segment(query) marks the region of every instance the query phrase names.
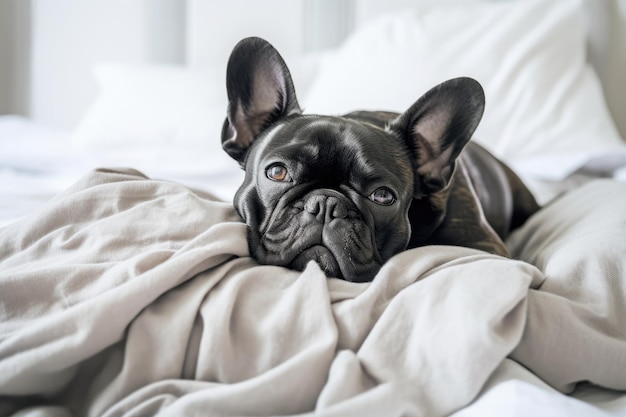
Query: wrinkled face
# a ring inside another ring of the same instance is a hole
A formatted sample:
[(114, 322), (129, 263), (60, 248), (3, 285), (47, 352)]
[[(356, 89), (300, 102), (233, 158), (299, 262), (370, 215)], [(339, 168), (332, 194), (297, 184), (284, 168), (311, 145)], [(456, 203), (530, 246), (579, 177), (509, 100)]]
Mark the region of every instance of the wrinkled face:
[(407, 214), (414, 190), (411, 164), (407, 151), (397, 138), (383, 130), (367, 124), (341, 118), (299, 115), (287, 119), (267, 129), (255, 141), (250, 149), (245, 162), (246, 177), (235, 197), (235, 205), (249, 227), (249, 243), (251, 254), (258, 262), (303, 270), (309, 261), (316, 261), (328, 276), (354, 281), (370, 281), (386, 260), (406, 247), (410, 234), (410, 229)]
[[(227, 64), (226, 88), (229, 102), (221, 134), (222, 148), (246, 170), (246, 177), (234, 200), (235, 206), (248, 225), (250, 252), (259, 262), (301, 269), (310, 261), (317, 261), (328, 275), (352, 281), (370, 281), (386, 260), (406, 247), (410, 233), (408, 210), (414, 196), (429, 211), (427, 197), (445, 189), (452, 177), (456, 159), (476, 128), (484, 110), (484, 93), (478, 81), (464, 77), (449, 80), (434, 87), (423, 95), (402, 114), (382, 112), (361, 112), (342, 118), (303, 115), (297, 100), (292, 78), (285, 62), (273, 46), (261, 38), (249, 37), (236, 44)], [(379, 128), (367, 122), (380, 126), (386, 121), (386, 129)]]

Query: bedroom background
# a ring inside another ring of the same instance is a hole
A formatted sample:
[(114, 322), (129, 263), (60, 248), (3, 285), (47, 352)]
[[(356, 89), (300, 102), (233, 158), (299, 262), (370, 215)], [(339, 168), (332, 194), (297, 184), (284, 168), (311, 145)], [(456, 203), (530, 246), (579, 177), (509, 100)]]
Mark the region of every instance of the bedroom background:
[[(210, 64), (225, 65), (230, 50), (239, 39), (254, 34), (269, 39), (286, 57), (335, 47), (354, 29), (382, 13), (409, 7), (417, 2), (409, 0), (391, 0), (382, 5), (373, 0), (271, 0), (260, 3), (243, 0), (224, 2), (209, 0), (137, 0), (129, 2), (121, 0), (98, 0), (87, 2), (76, 0), (3, 0), (0, 4), (0, 114), (21, 114), (47, 125), (65, 128), (74, 128), (97, 95), (97, 85), (93, 75), (93, 66), (105, 61), (134, 64), (143, 63), (168, 63), (195, 67)], [(586, 0), (586, 5), (591, 23), (589, 58), (602, 82), (607, 102), (622, 137), (626, 136), (626, 0)], [(452, 1), (422, 0), (416, 3), (456, 3)]]
[[(626, 165), (623, 139), (626, 135), (626, 0), (583, 0), (585, 29), (579, 30), (577, 16), (558, 7), (547, 17), (529, 7), (519, 14), (504, 13), (493, 5), (533, 4), (525, 1), (490, 0), (390, 0), (272, 0), (261, 3), (245, 0), (223, 2), (208, 0), (92, 0), (3, 0), (0, 4), (0, 190), (0, 224), (6, 224), (37, 207), (73, 183), (81, 175), (97, 166), (132, 166), (154, 178), (164, 178), (212, 190), (220, 198), (229, 199), (241, 178), (241, 171), (220, 149), (218, 138), (226, 108), (225, 69), (230, 51), (239, 40), (252, 34), (268, 39), (284, 56), (294, 77), (300, 103), (310, 112), (336, 113), (370, 107), (401, 111), (426, 90), (442, 80), (437, 65), (451, 68), (449, 76), (477, 76), (487, 91), (487, 112), (477, 132), (485, 145), (523, 174), (527, 181), (539, 180), (530, 187), (546, 201), (562, 190), (560, 182), (585, 164), (609, 176)], [(483, 19), (478, 14), (465, 24), (464, 13), (480, 13), (481, 3), (493, 15), (507, 16), (508, 25)], [(591, 161), (591, 155), (620, 149), (613, 161)], [(410, 9), (433, 10), (422, 20), (412, 21)], [(420, 45), (419, 29), (432, 39), (429, 45)], [(469, 38), (454, 26), (472, 26)], [(586, 58), (596, 74), (587, 74)], [(575, 112), (563, 106), (571, 99)], [(486, 46), (471, 40), (482, 36)]]
[[(243, 37), (255, 34), (269, 38), (288, 56), (336, 45), (353, 25), (351, 1), (304, 1), (272, 0), (261, 4), (245, 0), (226, 2), (198, 0), (181, 1), (175, 0), (97, 1), (64, 0), (49, 2), (37, 0), (8, 0), (0, 3), (0, 57), (0, 111), (4, 114), (21, 114), (48, 125), (65, 128), (74, 128), (97, 95), (97, 85), (93, 75), (93, 67), (102, 62), (118, 62), (128, 64), (154, 63), (197, 66), (209, 63), (225, 66), (230, 50)], [(205, 43), (199, 44), (200, 34), (206, 35)], [(63, 106), (59, 105), (59, 97), (63, 97)], [(312, 24), (321, 25), (321, 29), (313, 28)]]
[[(452, 416), (618, 417), (626, 415), (626, 232), (626, 0), (77, 0), (0, 0), (0, 415), (109, 416), (181, 415)], [(478, 79), (485, 88), (488, 105), (475, 137), (518, 171), (544, 203), (560, 193), (567, 194), (545, 207), (506, 240), (514, 260), (452, 246), (427, 246), (403, 252), (389, 261), (371, 284), (330, 279), (312, 262), (303, 274), (280, 267), (258, 265), (249, 257), (245, 227), (230, 204), (212, 200), (205, 191), (227, 200), (241, 180), (241, 169), (222, 150), (218, 140), (227, 102), (224, 81), (227, 57), (237, 41), (248, 35), (263, 36), (283, 54), (295, 79), (299, 101), (307, 111), (331, 113), (374, 107), (401, 111), (439, 81), (464, 74)]]

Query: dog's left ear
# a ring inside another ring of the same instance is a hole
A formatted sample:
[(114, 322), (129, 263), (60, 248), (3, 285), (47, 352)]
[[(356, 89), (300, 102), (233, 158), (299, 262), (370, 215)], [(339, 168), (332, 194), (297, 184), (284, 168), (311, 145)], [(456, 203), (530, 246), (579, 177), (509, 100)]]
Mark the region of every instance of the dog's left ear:
[(389, 127), (403, 138), (413, 154), (416, 174), (415, 196), (433, 193), (441, 190), (447, 186), (454, 171), (456, 159), (472, 136), (482, 117), (485, 104), (484, 91), (478, 82), (470, 78), (457, 78), (445, 82), (428, 91), (404, 113), (392, 122)]
[(301, 113), (290, 73), (283, 59), (274, 47), (263, 39), (253, 37), (244, 39), (237, 44), (232, 52), (228, 63), (226, 82), (229, 103), (221, 137), (223, 149), (233, 158), (243, 165), (248, 149), (258, 135), (271, 124), (283, 117), (293, 114)]

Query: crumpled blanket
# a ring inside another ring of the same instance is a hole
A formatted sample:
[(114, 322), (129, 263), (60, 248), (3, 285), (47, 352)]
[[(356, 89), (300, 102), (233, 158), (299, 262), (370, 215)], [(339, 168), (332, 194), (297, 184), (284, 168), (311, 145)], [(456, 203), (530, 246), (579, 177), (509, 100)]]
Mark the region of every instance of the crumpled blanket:
[(509, 240), (517, 261), (465, 248), (436, 246), (405, 251), (389, 261), (371, 283), (350, 283), (327, 277), (313, 262), (301, 273), (278, 267), (257, 265), (248, 255), (245, 227), (230, 204), (217, 201), (208, 194), (169, 182), (149, 179), (137, 171), (100, 169), (91, 173), (29, 218), (0, 230), (0, 415), (79, 416), (219, 415), (224, 416), (309, 415), (332, 416), (445, 416), (469, 404), (477, 397), (496, 368), (505, 360), (516, 360), (558, 389), (570, 391), (578, 381), (589, 381), (608, 388), (626, 390), (626, 185), (606, 181), (573, 193), (543, 209)]

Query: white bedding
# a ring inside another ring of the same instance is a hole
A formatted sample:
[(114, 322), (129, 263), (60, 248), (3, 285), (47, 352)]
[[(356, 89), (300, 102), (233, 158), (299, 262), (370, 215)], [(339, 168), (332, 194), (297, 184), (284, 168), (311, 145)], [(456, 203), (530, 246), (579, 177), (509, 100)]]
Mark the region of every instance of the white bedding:
[[(99, 170), (88, 175), (33, 216), (0, 230), (0, 319), (0, 411), (62, 416), (71, 415), (133, 416), (150, 415), (209, 415), (444, 416), (462, 408), (457, 415), (518, 415), (522, 411), (538, 415), (599, 416), (626, 412), (624, 396), (598, 406), (556, 393), (569, 393), (586, 380), (612, 390), (626, 390), (625, 260), (626, 185), (612, 181), (596, 182), (573, 192), (541, 211), (508, 241), (515, 255), (539, 266), (456, 247), (426, 247), (405, 252), (393, 258), (369, 285), (326, 278), (314, 262), (302, 273), (271, 266), (258, 266), (248, 257), (245, 228), (231, 206), (174, 183), (151, 180), (135, 171)], [(586, 399), (586, 387), (574, 393)]]
[(13, 116), (0, 116), (0, 203), (0, 226), (7, 225), (30, 213), (67, 188), (87, 172), (97, 167), (133, 167), (141, 170), (154, 178), (164, 178), (202, 189), (210, 189), (213, 194), (225, 201), (231, 201), (237, 186), (243, 181), (243, 173), (221, 149), (219, 139), (213, 134), (214, 141), (207, 140), (206, 146), (151, 143), (96, 147), (89, 147), (75, 141), (71, 132), (43, 127), (23, 117)]
[[(546, 206), (506, 242), (519, 262), (454, 247), (427, 247), (406, 252), (392, 259), (371, 284), (353, 284), (325, 277), (313, 263), (304, 273), (257, 265), (248, 256), (244, 227), (228, 203), (242, 179), (242, 171), (220, 148), (219, 133), (226, 106), (223, 62), (207, 68), (105, 64), (96, 70), (101, 93), (75, 131), (52, 130), (20, 117), (0, 116), (0, 415), (31, 416), (247, 415), (408, 416), (626, 416), (626, 182), (626, 145), (617, 133), (603, 100), (598, 80), (585, 61), (584, 13), (577, 0), (473, 2), (456, 10), (434, 6), (389, 15), (359, 29), (342, 47), (327, 54), (287, 58), (304, 110), (338, 112), (367, 107), (401, 110), (416, 96), (446, 76), (474, 75), (486, 86), (488, 112), (476, 139), (512, 165)], [(545, 71), (557, 58), (562, 72)], [(493, 62), (494, 51), (511, 59)], [(447, 16), (448, 24), (439, 26), (437, 17)]]

